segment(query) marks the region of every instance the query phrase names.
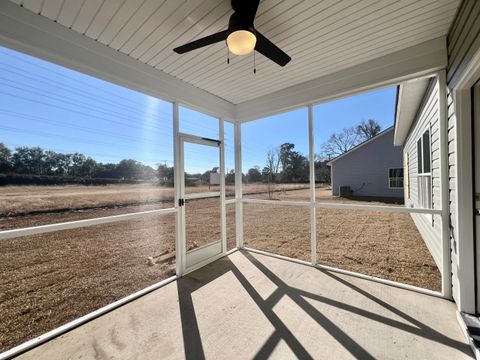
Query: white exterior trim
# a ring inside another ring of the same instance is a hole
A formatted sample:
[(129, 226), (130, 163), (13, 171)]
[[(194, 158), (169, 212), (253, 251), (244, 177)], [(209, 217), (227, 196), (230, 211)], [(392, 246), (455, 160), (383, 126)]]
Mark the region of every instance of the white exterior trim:
[(407, 81), (400, 84), (397, 91), (397, 100), (395, 116), (395, 124), (394, 145), (397, 146), (403, 145), (407, 139), (411, 126), (415, 119), (419, 108), (421, 107), (424, 100), (424, 96), (428, 88), (431, 79), (425, 76), (424, 78)]
[(442, 70), (437, 75), (438, 89), (439, 122), (440, 152), (440, 181), (441, 203), (441, 207), (443, 211), (441, 216), (442, 228), (441, 234), (442, 252), (442, 292), (445, 297), (451, 299), (452, 295), (451, 255), (450, 239), (449, 228), (450, 230), (449, 218), (450, 210), (448, 178), (448, 123), (447, 96), (446, 71)]
[(456, 125), (456, 136), (457, 140), (455, 152), (457, 189), (455, 202), (456, 212), (456, 221), (455, 236), (458, 246), (458, 259), (459, 296), (457, 300), (460, 311), (476, 314), (475, 275), (475, 246), (473, 212), (473, 180), (472, 157), (471, 95), (470, 90), (480, 75), (480, 47), (465, 68), (463, 74), (452, 91), (455, 105)]

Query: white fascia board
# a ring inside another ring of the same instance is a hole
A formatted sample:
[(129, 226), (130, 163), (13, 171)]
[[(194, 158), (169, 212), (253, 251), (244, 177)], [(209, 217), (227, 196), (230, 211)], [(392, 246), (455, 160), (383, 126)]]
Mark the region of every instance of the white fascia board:
[(81, 72), (167, 101), (175, 101), (206, 114), (234, 121), (234, 105), (227, 101), (154, 68), (65, 27), (46, 18), (33, 13), (9, 1), (0, 1), (0, 45), (8, 47), (28, 54)]
[(381, 87), (390, 86), (406, 80), (429, 75), (447, 67), (447, 58), (446, 37), (440, 37), (378, 58), (316, 79), (312, 80), (239, 104), (235, 108), (235, 119), (240, 122), (245, 122), (280, 113), (311, 104), (324, 102)]
[(394, 146), (402, 146), (407, 138), (418, 111), (422, 103), (430, 81), (430, 78), (426, 77), (407, 81), (400, 84), (397, 96), (398, 98), (396, 106), (394, 142)]

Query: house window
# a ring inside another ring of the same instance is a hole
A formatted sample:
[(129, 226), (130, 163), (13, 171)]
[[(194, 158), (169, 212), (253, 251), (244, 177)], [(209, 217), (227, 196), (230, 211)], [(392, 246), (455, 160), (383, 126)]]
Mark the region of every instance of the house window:
[(388, 175), (389, 179), (389, 188), (394, 189), (399, 188), (397, 189), (403, 188), (404, 184), (404, 172), (403, 168), (390, 168), (389, 171)]
[(430, 135), (430, 130), (426, 130), (421, 137), (417, 142), (418, 171), (417, 179), (418, 191), (418, 205), (423, 208), (432, 208), (432, 192), (431, 169), (431, 158)]

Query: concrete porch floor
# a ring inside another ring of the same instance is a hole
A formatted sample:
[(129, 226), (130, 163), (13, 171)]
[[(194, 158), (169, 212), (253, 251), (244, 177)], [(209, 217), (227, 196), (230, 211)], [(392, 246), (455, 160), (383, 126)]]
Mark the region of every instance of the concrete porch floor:
[(65, 334), (22, 355), (22, 359), (244, 359), (258, 358), (345, 359), (351, 358), (370, 359), (470, 359), (472, 353), (457, 323), (455, 305), (445, 300), (353, 277), (325, 271), (280, 259), (238, 250), (234, 253)]

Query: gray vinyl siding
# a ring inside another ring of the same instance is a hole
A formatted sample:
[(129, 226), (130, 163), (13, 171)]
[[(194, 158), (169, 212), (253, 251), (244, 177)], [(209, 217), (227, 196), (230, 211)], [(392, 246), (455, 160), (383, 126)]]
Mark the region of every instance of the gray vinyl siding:
[(456, 219), (456, 206), (455, 202), (457, 194), (456, 177), (455, 179), (456, 167), (455, 161), (456, 137), (456, 131), (455, 127), (456, 121), (455, 110), (455, 106), (451, 92), (455, 87), (463, 74), (466, 66), (471, 59), (475, 52), (480, 46), (480, 1), (476, 0), (466, 0), (462, 2), (447, 39), (448, 56), (447, 81), (448, 87), (447, 91), (448, 121), (448, 142), (449, 184), (450, 216), (451, 257), (452, 265), (452, 291), (454, 299), (458, 299), (458, 278), (457, 274), (458, 264), (458, 256), (457, 239), (455, 239)]
[(394, 133), (393, 128), (384, 133), (344, 155), (336, 160), (332, 161), (331, 167), (332, 181), (332, 192), (336, 197), (340, 186), (350, 186), (353, 191), (353, 196), (366, 197), (403, 198), (403, 189), (393, 189), (389, 188), (388, 168), (401, 168), (403, 165), (402, 152), (401, 147), (394, 147), (393, 142), (393, 135)]
[[(405, 206), (415, 208), (420, 207), (419, 202), (419, 196), (417, 183), (418, 167), (418, 161), (417, 142), (426, 130), (430, 130), (431, 170), (432, 196), (432, 205), (433, 209), (441, 209), (440, 170), (439, 114), (438, 93), (438, 82), (434, 79), (432, 79), (411, 128), (404, 147), (403, 153), (405, 169), (408, 164), (408, 171), (409, 177), (404, 181), (409, 181), (410, 191), (410, 198), (405, 190)], [(442, 270), (442, 239), (441, 235), (442, 227), (440, 216), (436, 215), (418, 214), (411, 214), (412, 218), (416, 225), (436, 263), (438, 268)], [(407, 165), (407, 153), (409, 161)]]

